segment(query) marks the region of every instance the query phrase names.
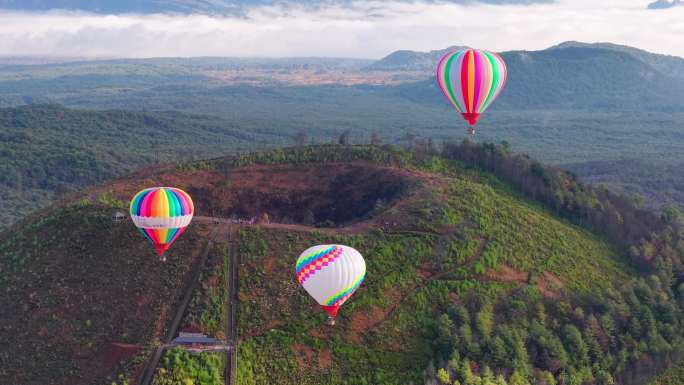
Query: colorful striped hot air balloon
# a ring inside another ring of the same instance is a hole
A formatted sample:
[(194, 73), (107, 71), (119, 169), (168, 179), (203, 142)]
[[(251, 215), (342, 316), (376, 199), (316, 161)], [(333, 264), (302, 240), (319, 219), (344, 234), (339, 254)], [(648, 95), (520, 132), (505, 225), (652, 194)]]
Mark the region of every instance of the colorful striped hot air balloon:
[(491, 104), (501, 92), (507, 80), (507, 67), (501, 56), (493, 52), (471, 49), (449, 52), (441, 58), (437, 67), (436, 79), (443, 94), (471, 125), (469, 131), (472, 135), (475, 131), (474, 127), (480, 116)]
[(341, 305), (350, 298), (364, 280), (366, 272), (366, 267), (364, 259), (358, 251), (350, 247), (341, 245), (320, 245), (309, 248), (300, 255), (296, 263), (295, 272), (298, 281), (304, 288), (321, 306), (329, 316), (329, 323), (334, 326), (334, 319)]
[(190, 223), (193, 217), (194, 209), (192, 200), (186, 192), (177, 188), (169, 187), (156, 187), (143, 190), (137, 193), (133, 198), (130, 205), (131, 218), (142, 234), (152, 242), (162, 261), (165, 261), (164, 253), (180, 235)]

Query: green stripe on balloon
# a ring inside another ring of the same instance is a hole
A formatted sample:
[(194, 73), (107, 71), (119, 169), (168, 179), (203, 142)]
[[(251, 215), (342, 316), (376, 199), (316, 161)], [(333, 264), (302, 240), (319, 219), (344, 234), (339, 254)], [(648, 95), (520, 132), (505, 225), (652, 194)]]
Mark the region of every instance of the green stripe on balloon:
[(453, 60), (461, 53), (453, 53), (447, 61), (444, 66), (445, 75), (444, 76), (445, 87), (450, 95), (450, 98), (460, 111), (464, 111), (463, 107), (459, 104), (458, 100), (455, 95), (451, 85), (450, 78), (450, 73), (451, 67)]
[(167, 199), (169, 207), (169, 216), (172, 217), (179, 215), (180, 211), (178, 206), (176, 197), (174, 193), (168, 189), (164, 188), (163, 191), (165, 192)]
[(488, 61), (488, 62), (492, 69), (492, 82), (489, 90), (488, 95), (485, 101), (481, 107), (480, 112), (484, 112), (492, 101), (493, 96), (498, 88), (499, 78), (500, 78), (499, 73), (498, 63), (496, 60), (489, 52), (483, 51), (484, 54)]

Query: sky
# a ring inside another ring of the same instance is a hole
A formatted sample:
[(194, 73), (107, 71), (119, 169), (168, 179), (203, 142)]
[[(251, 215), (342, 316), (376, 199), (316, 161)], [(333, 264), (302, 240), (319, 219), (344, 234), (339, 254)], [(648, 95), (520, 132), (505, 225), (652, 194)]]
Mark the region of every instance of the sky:
[(476, 3), (461, 4), (434, 2), (384, 0), (380, 1), (354, 1), (350, 3), (317, 7), (296, 6), (259, 6), (248, 9), (245, 15), (239, 17), (195, 15), (101, 15), (79, 12), (54, 11), (37, 13), (0, 11), (0, 56), (113, 57), (263, 56), (270, 57), (321, 56), (325, 57), (380, 58), (397, 49), (427, 51), (457, 45), (464, 45), (496, 51), (543, 49), (564, 41), (609, 42), (628, 45), (659, 53), (684, 56), (684, 5), (658, 10), (647, 10), (648, 0), (557, 0), (552, 3), (524, 5), (499, 5)]

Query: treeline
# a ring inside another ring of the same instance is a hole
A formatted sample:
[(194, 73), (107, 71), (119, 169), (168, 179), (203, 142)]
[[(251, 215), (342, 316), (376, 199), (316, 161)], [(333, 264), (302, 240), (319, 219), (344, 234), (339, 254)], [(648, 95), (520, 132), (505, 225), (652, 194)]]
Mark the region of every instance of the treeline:
[(513, 155), (507, 143), (496, 145), (490, 143), (480, 144), (465, 141), (459, 144), (450, 142), (443, 146), (442, 154), (445, 158), (459, 161), (469, 166), (491, 172), (514, 187), (522, 194), (545, 205), (559, 215), (605, 236), (614, 244), (620, 247), (628, 253), (633, 263), (641, 269), (650, 272), (659, 269), (672, 270), (677, 274), (677, 284), (684, 280), (684, 216), (676, 207), (667, 207), (659, 213), (640, 208), (637, 200), (611, 192), (607, 188), (580, 183), (575, 175), (555, 167), (544, 166), (539, 162), (526, 155)]

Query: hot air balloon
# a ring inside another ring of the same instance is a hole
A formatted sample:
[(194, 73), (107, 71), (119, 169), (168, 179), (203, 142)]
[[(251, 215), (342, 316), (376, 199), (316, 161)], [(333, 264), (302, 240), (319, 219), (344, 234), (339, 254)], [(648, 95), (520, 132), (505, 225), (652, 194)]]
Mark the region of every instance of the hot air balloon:
[(437, 67), (436, 79), (441, 90), (445, 96), (470, 124), (469, 133), (474, 134), (476, 124), (480, 116), (491, 104), (501, 92), (507, 80), (507, 67), (501, 56), (493, 52), (471, 49), (466, 49), (447, 53), (441, 59)]
[(165, 261), (164, 253), (192, 221), (194, 210), (192, 199), (185, 191), (171, 187), (155, 187), (143, 190), (137, 193), (131, 201), (130, 208), (131, 218), (142, 234), (152, 242), (161, 260)]
[(341, 305), (350, 298), (365, 278), (366, 270), (365, 261), (359, 252), (351, 247), (340, 245), (318, 245), (308, 249), (301, 254), (296, 263), (295, 272), (298, 281), (304, 288), (321, 306), (329, 316), (329, 324), (334, 326), (334, 319)]

